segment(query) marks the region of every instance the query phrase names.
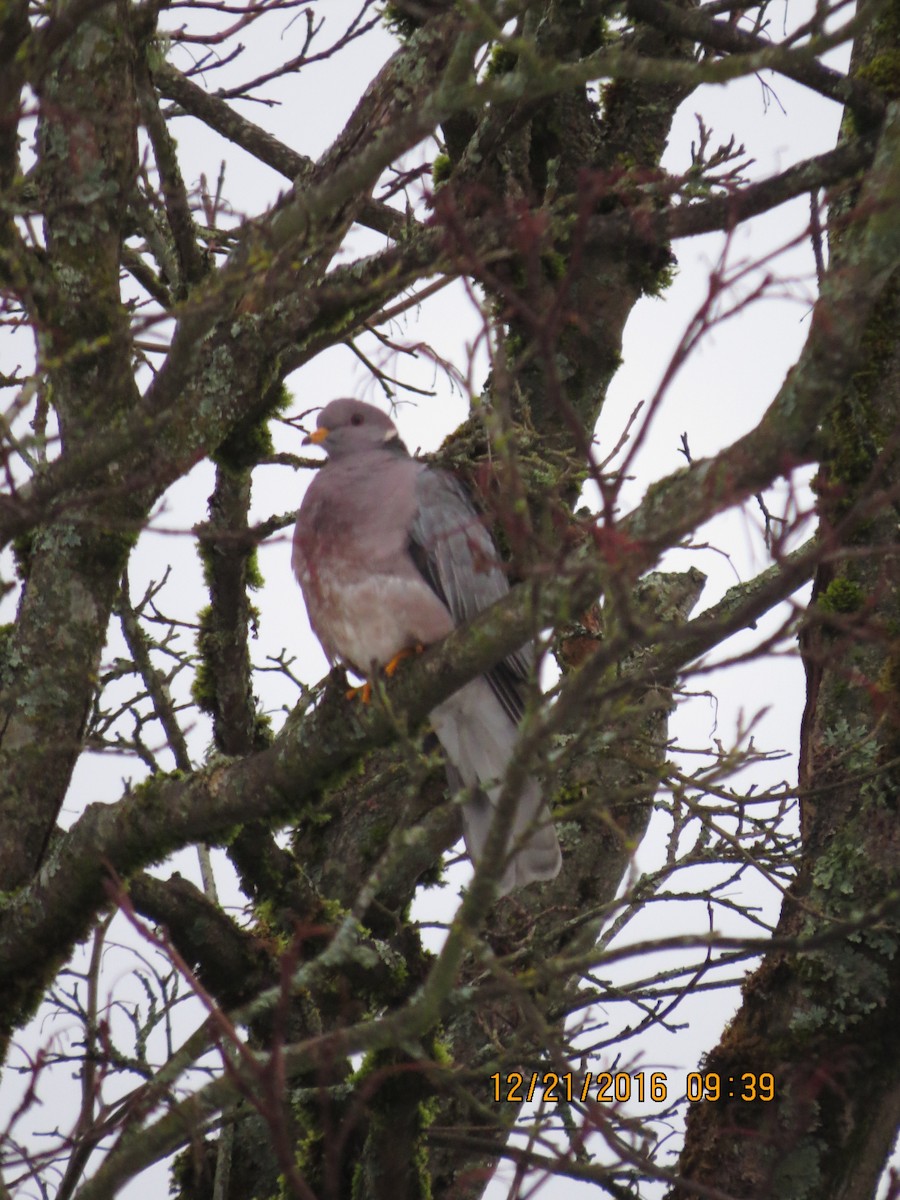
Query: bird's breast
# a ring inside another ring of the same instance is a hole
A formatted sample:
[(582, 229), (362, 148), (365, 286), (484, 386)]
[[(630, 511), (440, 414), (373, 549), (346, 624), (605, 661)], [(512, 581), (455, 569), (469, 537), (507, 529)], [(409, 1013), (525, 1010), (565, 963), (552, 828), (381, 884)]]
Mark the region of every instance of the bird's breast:
[(405, 526), (391, 526), (398, 534), (390, 538), (371, 523), (371, 513), (358, 513), (355, 521), (338, 520), (327, 507), (316, 505), (314, 496), (312, 505), (304, 505), (294, 538), (293, 567), (303, 592), (311, 624), (330, 658), (343, 660), (361, 674), (368, 674), (374, 665), (382, 666), (403, 650), (418, 644), (426, 645), (446, 635), (454, 627), (449, 611), (420, 575), (406, 552)]

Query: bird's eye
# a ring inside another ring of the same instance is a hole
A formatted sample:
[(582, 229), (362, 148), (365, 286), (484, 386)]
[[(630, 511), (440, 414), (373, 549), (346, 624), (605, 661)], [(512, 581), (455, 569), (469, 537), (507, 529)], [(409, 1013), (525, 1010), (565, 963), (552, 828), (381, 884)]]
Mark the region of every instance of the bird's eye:
[(363, 423), (364, 419), (362, 415), (357, 413), (351, 416), (351, 425), (355, 426), (359, 426)]

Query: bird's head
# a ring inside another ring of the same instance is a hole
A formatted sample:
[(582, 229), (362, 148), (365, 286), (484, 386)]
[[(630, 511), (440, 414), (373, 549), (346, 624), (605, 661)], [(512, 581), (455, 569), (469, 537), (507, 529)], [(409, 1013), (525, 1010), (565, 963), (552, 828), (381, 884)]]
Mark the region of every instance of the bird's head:
[(353, 398), (344, 398), (331, 401), (318, 415), (316, 430), (304, 440), (304, 444), (320, 445), (332, 459), (378, 448), (386, 448), (405, 450), (393, 421), (378, 408)]

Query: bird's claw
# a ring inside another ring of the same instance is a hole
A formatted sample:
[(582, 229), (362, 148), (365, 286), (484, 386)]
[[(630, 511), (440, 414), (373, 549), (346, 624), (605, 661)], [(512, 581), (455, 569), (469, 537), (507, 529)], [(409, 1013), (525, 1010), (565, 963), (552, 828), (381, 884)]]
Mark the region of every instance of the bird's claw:
[(421, 644), (416, 644), (415, 646), (402, 649), (385, 665), (384, 670), (385, 675), (389, 678), (395, 673), (401, 661), (408, 657), (422, 653), (425, 647)]
[[(422, 644), (417, 644), (413, 647), (404, 648), (391, 658), (384, 666), (384, 673), (389, 679), (393, 676), (401, 662), (406, 658), (423, 652), (425, 648)], [(345, 694), (346, 699), (350, 700), (359, 698), (363, 704), (370, 704), (372, 694), (372, 685), (368, 681), (361, 685), (348, 689)]]

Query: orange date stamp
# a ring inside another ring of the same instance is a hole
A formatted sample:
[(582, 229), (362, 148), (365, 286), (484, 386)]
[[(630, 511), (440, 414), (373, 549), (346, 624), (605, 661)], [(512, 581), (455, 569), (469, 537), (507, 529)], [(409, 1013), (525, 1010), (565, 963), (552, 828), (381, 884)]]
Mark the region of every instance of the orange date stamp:
[(605, 1103), (651, 1102), (661, 1104), (669, 1100), (670, 1088), (676, 1097), (684, 1096), (690, 1103), (732, 1100), (767, 1103), (775, 1099), (775, 1079), (772, 1073), (747, 1071), (730, 1075), (694, 1072), (679, 1075), (680, 1086), (676, 1087), (674, 1074), (661, 1071), (616, 1072), (604, 1071), (579, 1075), (569, 1072), (548, 1071), (526, 1073), (515, 1071), (490, 1075), (494, 1102), (557, 1104), (562, 1102)]

